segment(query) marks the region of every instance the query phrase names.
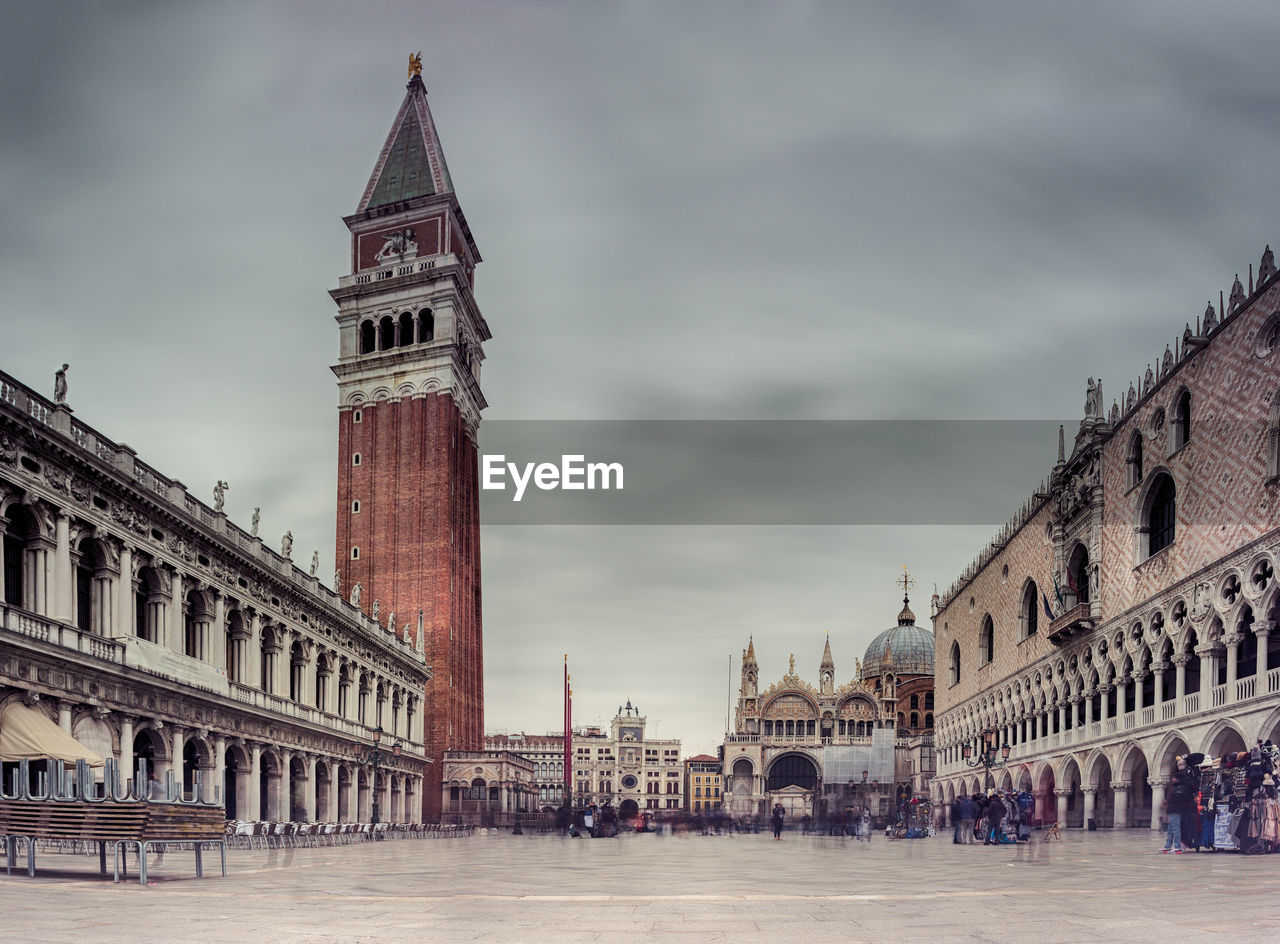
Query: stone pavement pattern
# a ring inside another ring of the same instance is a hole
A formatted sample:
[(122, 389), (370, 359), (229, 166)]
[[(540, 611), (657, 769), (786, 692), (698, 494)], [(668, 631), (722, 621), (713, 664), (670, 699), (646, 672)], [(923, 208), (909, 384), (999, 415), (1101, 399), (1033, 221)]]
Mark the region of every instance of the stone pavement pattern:
[(153, 871), (150, 888), (98, 878), (96, 857), (42, 854), (40, 876), (0, 876), (0, 917), (5, 942), (50, 942), (358, 944), (362, 942), (598, 942), (602, 944), (839, 941), (967, 942), (1222, 941), (1237, 944), (1280, 941), (1280, 856), (1159, 855), (1157, 834), (1133, 831), (1117, 833), (1068, 833), (1064, 841), (1010, 847), (954, 846), (948, 835), (929, 840), (859, 842), (789, 834), (780, 843), (763, 834), (727, 837), (627, 835), (614, 840), (491, 835), (459, 840), (402, 841), (314, 849), (228, 852), (228, 876), (195, 879), (193, 854), (172, 852)]

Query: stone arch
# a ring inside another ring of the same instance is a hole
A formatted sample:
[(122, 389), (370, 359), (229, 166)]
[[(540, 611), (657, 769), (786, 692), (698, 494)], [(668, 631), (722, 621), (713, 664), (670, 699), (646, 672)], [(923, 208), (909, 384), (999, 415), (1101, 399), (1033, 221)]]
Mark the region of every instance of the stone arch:
[(287, 803), (287, 772), (284, 767), (282, 756), (274, 746), (265, 746), (260, 755), (259, 792), (260, 803), (259, 820), (280, 821), (288, 818)]
[(200, 732), (194, 732), (185, 737), (183, 742), (182, 775), (183, 795), (194, 799), (195, 793), (197, 770), (201, 775), (201, 787), (205, 798), (212, 799), (214, 795), (213, 773), (215, 768), (215, 751), (207, 735)]
[(788, 751), (772, 759), (766, 767), (767, 788), (770, 792), (794, 785), (807, 789), (816, 788), (820, 774), (820, 763), (807, 751)]
[(257, 811), (250, 811), (247, 807), (248, 799), (251, 795), (250, 785), (251, 755), (246, 746), (241, 741), (233, 741), (227, 744), (224, 756), (225, 770), (222, 794), (228, 819), (237, 820), (250, 820), (257, 819)]
[(1117, 782), (1130, 784), (1123, 823), (1117, 818), (1116, 827), (1150, 824), (1152, 816), (1152, 793), (1149, 781), (1151, 774), (1146, 754), (1136, 742), (1130, 740), (1120, 747), (1119, 760), (1115, 768)]
[(1168, 775), (1174, 767), (1174, 758), (1179, 755), (1189, 753), (1190, 749), (1188, 740), (1180, 730), (1174, 729), (1165, 734), (1151, 754), (1150, 772), (1152, 777), (1163, 777)]
[[(1068, 791), (1066, 798), (1065, 815), (1062, 819), (1061, 826), (1069, 828), (1079, 828), (1085, 825), (1084, 820), (1083, 778), (1079, 760), (1074, 754), (1070, 754), (1060, 760), (1060, 775), (1057, 787)], [(1053, 818), (1058, 818), (1056, 808)]]
[(1216, 758), (1229, 751), (1247, 751), (1253, 743), (1235, 720), (1231, 718), (1221, 718), (1210, 727), (1201, 740), (1199, 751), (1205, 754)]
[(802, 690), (788, 688), (771, 695), (762, 706), (760, 714), (764, 734), (775, 736), (813, 736), (817, 734), (817, 725), (821, 707), (810, 694)]
[(105, 758), (118, 755), (117, 747), (118, 737), (107, 722), (87, 711), (75, 720), (72, 727), (72, 736), (86, 747)]

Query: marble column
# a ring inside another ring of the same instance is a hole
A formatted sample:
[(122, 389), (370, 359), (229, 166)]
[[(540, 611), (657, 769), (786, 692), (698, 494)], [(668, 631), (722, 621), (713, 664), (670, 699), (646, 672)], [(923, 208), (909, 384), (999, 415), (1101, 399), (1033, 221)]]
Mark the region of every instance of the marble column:
[(1226, 648), (1227, 675), (1226, 680), (1226, 697), (1227, 703), (1234, 702), (1238, 668), (1239, 643), (1243, 637), (1236, 632), (1223, 637), (1222, 642)]
[(169, 602), (167, 626), (165, 630), (167, 638), (161, 642), (172, 651), (180, 654), (184, 653), (185, 643), (184, 614), (184, 602), (183, 598), (184, 580), (182, 573), (175, 570), (172, 575), (170, 586), (171, 593)]
[[(170, 731), (170, 768), (173, 773), (175, 782), (180, 793), (185, 795), (183, 786), (185, 777), (184, 752), (186, 735), (186, 729), (180, 726), (172, 725)], [(161, 775), (161, 783), (164, 784), (164, 777)]]
[(1176, 710), (1179, 715), (1183, 712), (1183, 703), (1186, 692), (1186, 666), (1191, 657), (1186, 653), (1180, 653), (1171, 657), (1175, 667), (1175, 692)]
[(116, 596), (118, 603), (115, 628), (113, 635), (117, 638), (125, 638), (135, 634), (136, 608), (132, 556), (132, 549), (128, 544), (121, 544), (120, 559), (119, 592)]
[(1208, 647), (1199, 651), (1200, 663), (1200, 691), (1201, 695), (1200, 708), (1204, 710), (1210, 707), (1209, 692), (1216, 685), (1216, 654), (1212, 647)]
[(1128, 808), (1128, 797), (1131, 784), (1113, 781), (1111, 785), (1114, 799), (1114, 817), (1113, 826), (1118, 829), (1129, 827)]
[(1084, 693), (1084, 710), (1085, 714), (1084, 723), (1087, 729), (1094, 721), (1093, 712), (1093, 690)]
[(316, 823), (318, 785), (316, 777), (317, 759), (316, 755), (309, 755), (304, 759), (306, 781), (304, 793), (304, 802), (306, 821)]
[[(1154, 683), (1153, 688), (1153, 705), (1160, 705), (1163, 701), (1163, 686), (1164, 674), (1167, 668), (1167, 664), (1163, 662), (1153, 664)], [(1159, 715), (1156, 720), (1160, 720)]]
[(275, 807), (270, 818), (279, 821), (294, 821), (293, 798), (292, 761), (294, 755), (293, 751), (284, 750), (280, 752), (278, 785), (273, 789)]
[(1155, 831), (1159, 831), (1163, 829), (1162, 821), (1165, 815), (1164, 804), (1165, 804), (1166, 788), (1169, 782), (1168, 778), (1147, 778), (1152, 790), (1152, 807), (1150, 828)]
[(348, 767), (348, 774), (346, 808), (347, 812), (345, 822), (361, 822), (361, 813), (359, 806), (358, 770), (354, 767)]
[(1095, 819), (1096, 805), (1096, 795), (1097, 787), (1092, 785), (1082, 786), (1084, 797), (1083, 821), (1082, 825), (1087, 828), (1089, 821)]
[(262, 819), (261, 792), (261, 759), (262, 745), (258, 744), (249, 745), (250, 766), (245, 803), (245, 815), (241, 818), (252, 821), (258, 821)]
[(58, 511), (55, 521), (55, 542), (52, 587), (53, 585), (51, 617), (64, 622), (72, 622), (75, 611), (74, 600), (77, 585), (72, 570), (69, 530), (70, 518), (64, 513)]
[(63, 731), (69, 735), (72, 733), (72, 703), (65, 700), (59, 700), (57, 703), (58, 715), (58, 725)]
[(249, 636), (245, 643), (246, 647), (245, 676), (242, 682), (255, 688), (261, 688), (262, 675), (261, 624), (261, 618), (257, 610), (248, 610), (249, 618)]
[(1265, 677), (1270, 668), (1268, 664), (1268, 637), (1275, 627), (1274, 621), (1264, 620), (1257, 620), (1253, 625), (1253, 630), (1257, 638), (1257, 674), (1260, 680), (1256, 692), (1263, 695), (1266, 691)]
[(215, 613), (212, 627), (208, 632), (208, 638), (205, 650), (205, 658), (212, 663), (214, 667), (225, 672), (228, 668), (227, 657), (226, 598), (221, 591), (213, 591), (215, 602)]
[(330, 760), (329, 765), (329, 783), (325, 785), (325, 822), (341, 822), (338, 818), (338, 765)]
[(127, 791), (129, 781), (135, 777), (134, 762), (134, 718), (123, 715), (121, 719), (120, 736), (119, 766), (122, 785)]
[(206, 786), (205, 800), (220, 800), (225, 806), (227, 799), (226, 782), (226, 737), (220, 734), (214, 737), (214, 770), (213, 783)]
[(1062, 830), (1067, 827), (1068, 802), (1071, 793), (1071, 789), (1055, 789), (1054, 794), (1056, 798), (1056, 820)]

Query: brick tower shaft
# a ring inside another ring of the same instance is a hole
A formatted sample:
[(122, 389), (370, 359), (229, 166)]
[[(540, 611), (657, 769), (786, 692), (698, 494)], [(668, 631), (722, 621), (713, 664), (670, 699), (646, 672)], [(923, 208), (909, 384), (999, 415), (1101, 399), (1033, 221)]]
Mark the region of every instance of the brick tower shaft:
[[(484, 343), (491, 335), (472, 294), (474, 267), (481, 259), (455, 195), (420, 77), (414, 74), (356, 213), (344, 219), (352, 234), (352, 270), (331, 293), (338, 305), (340, 352), (334, 370), (340, 387), (336, 554), (343, 595), (350, 599), (358, 582), (361, 607), (389, 631), (416, 641), (420, 632), (434, 675), (426, 690), (421, 716), (427, 753), (437, 771), (444, 750), (481, 750), (483, 733), (483, 661), (476, 431), (485, 402), (478, 383)], [(429, 775), (424, 792), (424, 819), (439, 819), (440, 787)], [(379, 714), (372, 695), (365, 725), (375, 726)]]

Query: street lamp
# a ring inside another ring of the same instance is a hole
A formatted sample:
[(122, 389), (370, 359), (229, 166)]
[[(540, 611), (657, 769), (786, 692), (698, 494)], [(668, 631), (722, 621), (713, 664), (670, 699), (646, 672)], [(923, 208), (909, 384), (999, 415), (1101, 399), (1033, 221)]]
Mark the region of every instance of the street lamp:
[[(982, 752), (976, 757), (972, 757), (973, 751), (973, 743), (966, 741), (962, 746), (962, 758), (968, 766), (975, 768), (980, 766), (984, 768), (986, 785), (984, 789), (989, 790), (992, 784), (991, 771), (992, 767), (1001, 767), (1007, 763), (1011, 750), (1010, 746), (1006, 741), (997, 745), (998, 738), (996, 732), (988, 730), (982, 733)], [(997, 760), (997, 751), (1000, 756)]]
[(383, 750), (381, 745), (383, 730), (379, 724), (372, 733), (372, 744), (357, 751), (357, 762), (363, 765), (372, 765), (371, 787), (373, 791), (372, 810), (372, 824), (376, 825), (379, 821), (379, 806), (380, 792), (377, 788), (377, 778), (378, 770), (389, 756), (398, 758), (401, 754), (402, 746), (398, 738), (395, 739), (389, 751)]

